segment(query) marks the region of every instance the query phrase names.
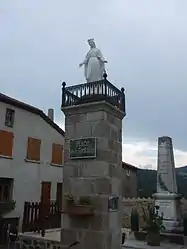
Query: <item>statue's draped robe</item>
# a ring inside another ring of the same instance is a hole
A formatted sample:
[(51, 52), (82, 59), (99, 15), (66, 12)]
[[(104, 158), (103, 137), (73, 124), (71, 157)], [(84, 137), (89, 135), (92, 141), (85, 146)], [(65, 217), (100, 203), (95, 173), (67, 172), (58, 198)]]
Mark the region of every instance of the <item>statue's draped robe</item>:
[(85, 77), (87, 81), (87, 82), (91, 82), (98, 81), (102, 79), (103, 79), (103, 75), (105, 71), (105, 64), (104, 62), (105, 60), (100, 51), (98, 48), (91, 48), (87, 54), (85, 60), (84, 59), (85, 71)]

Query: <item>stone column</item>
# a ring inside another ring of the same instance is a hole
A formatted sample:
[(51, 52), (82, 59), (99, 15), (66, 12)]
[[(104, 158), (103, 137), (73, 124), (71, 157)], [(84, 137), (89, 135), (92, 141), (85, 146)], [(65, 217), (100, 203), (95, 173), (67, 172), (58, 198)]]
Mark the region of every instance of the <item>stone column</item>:
[[(65, 107), (62, 109), (65, 115), (65, 163), (63, 175), (64, 180), (63, 187), (63, 210), (67, 210), (62, 215), (61, 243), (66, 246), (77, 240), (80, 241), (80, 249), (119, 249), (121, 241), (122, 213), (122, 204), (121, 200), (122, 190), (121, 182), (122, 162), (122, 120), (125, 114), (112, 105), (105, 101), (96, 102)], [(81, 196), (89, 197), (91, 205), (94, 209), (94, 215), (89, 217), (79, 216), (74, 216), (68, 213), (67, 202), (67, 195), (72, 195), (74, 200), (78, 201)], [(76, 158), (82, 145), (78, 148), (74, 148), (72, 152), (72, 146), (71, 140), (76, 140), (83, 139), (95, 138), (96, 144), (96, 155), (91, 158)], [(74, 152), (74, 158), (71, 159), (72, 156)]]
[(178, 193), (176, 179), (175, 165), (174, 158), (172, 140), (170, 137), (164, 136), (158, 138), (158, 152), (157, 175), (157, 193), (153, 196), (156, 200), (155, 205), (158, 205), (160, 208), (160, 213), (163, 213), (164, 217), (164, 225), (167, 231), (171, 231), (176, 229), (179, 225), (180, 215), (180, 196)]

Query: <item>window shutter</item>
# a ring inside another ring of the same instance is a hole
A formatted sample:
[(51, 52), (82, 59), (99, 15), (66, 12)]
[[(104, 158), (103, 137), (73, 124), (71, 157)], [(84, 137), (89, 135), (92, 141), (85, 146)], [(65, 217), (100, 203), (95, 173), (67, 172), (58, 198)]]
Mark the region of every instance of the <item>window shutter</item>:
[(63, 164), (63, 146), (61, 144), (57, 144), (53, 143), (52, 146), (52, 164), (56, 164), (59, 165)]
[(5, 130), (0, 130), (0, 155), (10, 157), (12, 157), (13, 145), (13, 140), (14, 136), (12, 132), (4, 131)]
[(30, 160), (36, 161), (40, 161), (40, 154), (41, 140), (29, 137), (28, 140), (27, 155), (27, 159)]

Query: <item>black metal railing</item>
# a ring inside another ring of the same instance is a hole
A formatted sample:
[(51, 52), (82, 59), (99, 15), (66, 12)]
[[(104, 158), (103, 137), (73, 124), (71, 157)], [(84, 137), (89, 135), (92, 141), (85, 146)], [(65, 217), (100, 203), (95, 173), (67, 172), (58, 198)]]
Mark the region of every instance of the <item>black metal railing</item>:
[(68, 87), (66, 87), (66, 83), (64, 81), (62, 84), (62, 103), (61, 108), (69, 106), (93, 102), (105, 100), (122, 111), (125, 112), (125, 97), (124, 88), (121, 88), (121, 91), (113, 85), (106, 79), (107, 75), (105, 73), (104, 78), (104, 79), (99, 81), (76, 85)]

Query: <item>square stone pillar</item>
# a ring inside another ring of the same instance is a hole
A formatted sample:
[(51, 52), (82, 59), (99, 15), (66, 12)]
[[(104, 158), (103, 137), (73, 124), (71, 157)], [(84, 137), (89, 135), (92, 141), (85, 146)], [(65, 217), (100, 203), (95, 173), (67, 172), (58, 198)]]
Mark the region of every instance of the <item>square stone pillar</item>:
[[(89, 103), (71, 106), (62, 108), (65, 115), (65, 164), (63, 174), (63, 210), (68, 210), (66, 200), (68, 195), (73, 196), (74, 200), (78, 200), (82, 196), (89, 197), (92, 206), (94, 210), (93, 216), (73, 216), (65, 211), (62, 214), (61, 241), (62, 245), (67, 246), (77, 240), (80, 241), (80, 249), (119, 249), (121, 241), (122, 213), (122, 200), (121, 202), (122, 190), (122, 120), (125, 114), (117, 108), (105, 101), (99, 101), (97, 102)], [(70, 141), (84, 138), (95, 138), (96, 142), (96, 157), (87, 159), (78, 158), (70, 159)]]

